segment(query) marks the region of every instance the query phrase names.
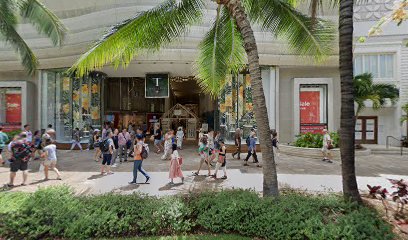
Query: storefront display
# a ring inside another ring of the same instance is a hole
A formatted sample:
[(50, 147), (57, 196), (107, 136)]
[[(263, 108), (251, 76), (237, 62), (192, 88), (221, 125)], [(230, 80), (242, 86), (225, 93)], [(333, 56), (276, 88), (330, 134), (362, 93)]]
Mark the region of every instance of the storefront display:
[[(219, 97), (220, 127), (221, 134), (225, 136), (227, 142), (233, 142), (236, 128), (249, 129), (256, 128), (256, 122), (253, 111), (253, 103), (251, 81), (249, 74), (239, 74), (234, 76), (230, 75), (227, 78), (225, 87)], [(244, 131), (244, 139), (249, 133), (249, 131)]]
[[(93, 73), (88, 76), (80, 78), (74, 78), (66, 76), (63, 71), (46, 71), (42, 72), (42, 105), (42, 124), (41, 128), (45, 129), (48, 124), (52, 124), (55, 128), (57, 133), (57, 141), (64, 142), (69, 142), (72, 138), (72, 129), (79, 128), (83, 133), (88, 133), (91, 126), (95, 128), (101, 128), (101, 90), (101, 83), (105, 76), (101, 73)], [(87, 138), (87, 134), (83, 135)]]

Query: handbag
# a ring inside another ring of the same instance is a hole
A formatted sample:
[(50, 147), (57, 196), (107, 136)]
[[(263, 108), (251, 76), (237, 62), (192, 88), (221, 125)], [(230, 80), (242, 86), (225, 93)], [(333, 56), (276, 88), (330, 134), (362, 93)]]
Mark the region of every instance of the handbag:
[(329, 143), (327, 147), (329, 150), (334, 149), (334, 148), (333, 144)]

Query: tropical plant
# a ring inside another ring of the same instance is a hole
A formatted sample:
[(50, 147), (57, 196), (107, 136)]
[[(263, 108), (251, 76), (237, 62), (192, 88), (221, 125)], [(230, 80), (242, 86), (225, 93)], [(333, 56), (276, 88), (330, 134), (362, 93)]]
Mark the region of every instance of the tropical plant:
[(408, 103), (405, 104), (401, 107), (402, 109), (405, 113), (405, 115), (403, 115), (400, 119), (401, 124), (405, 123), (403, 122), (408, 122)]
[[(303, 134), (297, 135), (294, 144), (296, 147), (313, 148), (322, 148), (323, 146), (323, 135), (319, 133), (307, 133)], [(336, 148), (338, 148), (339, 144), (339, 136), (337, 132), (330, 132), (330, 137), (332, 141), (332, 145)]]
[(44, 34), (51, 39), (53, 44), (61, 46), (65, 36), (66, 29), (55, 14), (54, 14), (48, 9), (38, 0), (0, 0), (0, 40), (3, 39), (13, 47), (20, 55), (21, 60), (24, 67), (30, 74), (34, 73), (38, 65), (38, 61), (35, 55), (17, 30), (17, 26), (20, 18), (27, 20), (36, 27), (39, 34)]
[[(261, 78), (258, 49), (250, 22), (259, 24), (263, 30), (272, 32), (276, 37), (284, 37), (287, 41), (290, 48), (300, 54), (312, 56), (316, 59), (321, 59), (326, 53), (330, 53), (334, 32), (331, 24), (319, 19), (312, 22), (311, 18), (295, 10), (292, 4), (294, 0), (218, 0), (214, 1), (206, 0), (167, 0), (157, 6), (117, 25), (112, 27), (89, 51), (80, 57), (70, 70), (80, 76), (103, 66), (108, 63), (113, 63), (117, 68), (120, 64), (126, 68), (135, 56), (147, 52), (154, 52), (183, 36), (191, 25), (200, 24), (207, 8), (206, 4), (217, 4), (217, 16), (212, 26), (198, 47), (199, 55), (194, 67), (200, 85), (204, 91), (215, 96), (219, 94), (224, 85), (227, 74), (237, 72), (246, 64), (245, 51), (247, 58), (252, 84), (255, 115), (259, 129), (269, 129), (268, 118)], [(260, 131), (259, 139), (263, 147), (263, 160), (264, 186), (263, 191), (264, 195), (278, 195), (278, 182), (269, 131)]]
[(399, 89), (395, 87), (396, 86), (392, 84), (380, 83), (373, 83), (373, 78), (371, 73), (365, 73), (360, 75), (355, 76), (353, 82), (355, 94), (355, 99), (354, 100), (357, 105), (356, 114), (356, 119), (361, 112), (366, 106), (365, 102), (369, 99), (372, 103), (372, 108), (375, 110), (382, 109), (389, 99), (393, 105), (398, 101), (399, 95)]

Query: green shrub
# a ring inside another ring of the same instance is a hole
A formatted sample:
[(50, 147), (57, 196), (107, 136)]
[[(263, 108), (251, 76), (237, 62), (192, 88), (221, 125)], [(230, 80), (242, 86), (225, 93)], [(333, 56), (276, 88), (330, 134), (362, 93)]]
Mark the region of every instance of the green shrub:
[(8, 136), (9, 140), (7, 143), (9, 143), (14, 137), (14, 136), (19, 134), (23, 131), (19, 130), (11, 130), (13, 131), (3, 132)]
[[(323, 135), (318, 133), (317, 134), (311, 133), (304, 133), (306, 134), (301, 134), (297, 136), (296, 135), (296, 140), (294, 144), (296, 147), (313, 148), (322, 148), (323, 144)], [(339, 147), (339, 134), (335, 132), (329, 132), (334, 147), (337, 148)]]
[(6, 207), (0, 208), (0, 238), (11, 239), (52, 239), (61, 238), (68, 239), (117, 238), (129, 236), (136, 236), (189, 234), (197, 232), (206, 232), (219, 234), (226, 233), (236, 233), (241, 235), (269, 239), (394, 239), (390, 226), (386, 223), (371, 209), (347, 203), (339, 196), (334, 195), (322, 196), (307, 195), (298, 193), (287, 193), (278, 198), (260, 198), (256, 192), (240, 190), (230, 190), (226, 191), (197, 193), (186, 196), (175, 196), (160, 198), (145, 196), (136, 194), (128, 195), (105, 194), (107, 195), (78, 197), (67, 187), (54, 187), (41, 189), (34, 193), (0, 193), (0, 203), (12, 208), (6, 211)]

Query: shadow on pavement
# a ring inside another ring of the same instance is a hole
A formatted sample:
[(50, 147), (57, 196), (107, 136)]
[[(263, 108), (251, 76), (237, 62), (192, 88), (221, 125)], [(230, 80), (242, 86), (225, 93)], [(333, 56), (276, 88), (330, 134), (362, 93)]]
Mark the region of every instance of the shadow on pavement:
[(97, 175), (93, 175), (88, 178), (88, 180), (93, 180), (98, 179), (104, 177), (104, 175), (100, 174), (95, 174)]
[(184, 183), (180, 183), (172, 184), (169, 183), (165, 185), (166, 186), (161, 187), (157, 190), (162, 191), (175, 190), (172, 188), (177, 187), (183, 185), (184, 185)]

